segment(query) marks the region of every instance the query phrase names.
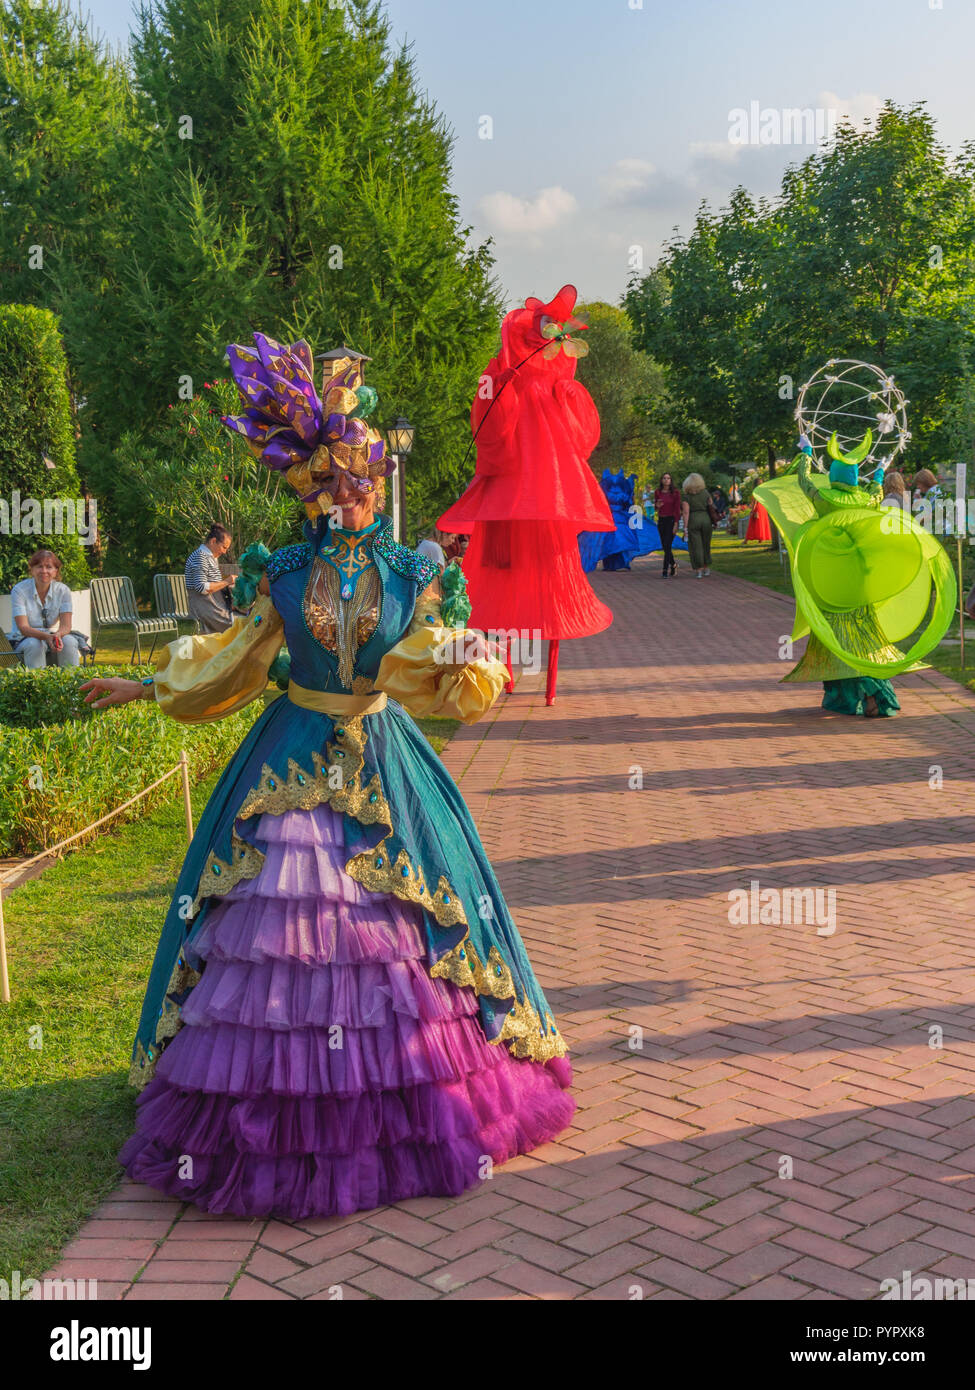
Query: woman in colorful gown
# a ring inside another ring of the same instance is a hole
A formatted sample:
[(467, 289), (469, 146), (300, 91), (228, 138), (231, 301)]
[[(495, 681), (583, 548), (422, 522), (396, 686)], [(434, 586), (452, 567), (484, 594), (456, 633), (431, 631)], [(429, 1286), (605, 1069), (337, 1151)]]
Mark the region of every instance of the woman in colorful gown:
[[(340, 1214), (427, 1194), (456, 1195), (490, 1173), (490, 1167), (555, 1138), (574, 1114), (566, 1048), (459, 791), (407, 712), (474, 721), (492, 705), (508, 675), (477, 634), (464, 630), (469, 607), (455, 584), (444, 604), (431, 562), (393, 541), (389, 519), (375, 515), (390, 462), (379, 434), (364, 422), (377, 397), (362, 381), (362, 360), (331, 355), (320, 400), (307, 343), (287, 348), (255, 334), (255, 346), (227, 349), (246, 413), (223, 421), (297, 489), (308, 510), (304, 542), (269, 553), (255, 546), (240, 565), (258, 591), (252, 609), (225, 633), (179, 639), (168, 646), (150, 683), (95, 679), (85, 687), (98, 707), (147, 697), (185, 724), (213, 721), (260, 697), (284, 641), (291, 661), (287, 694), (268, 703), (217, 784), (187, 854), (153, 965), (133, 1055), (131, 1078), (141, 1089), (137, 1129), (120, 1154), (129, 1176), (209, 1211), (290, 1218)], [(254, 554), (267, 561), (257, 584)]]
[(755, 497), (744, 540), (746, 544), (750, 541), (766, 543), (771, 541), (771, 527), (769, 515), (762, 503)]

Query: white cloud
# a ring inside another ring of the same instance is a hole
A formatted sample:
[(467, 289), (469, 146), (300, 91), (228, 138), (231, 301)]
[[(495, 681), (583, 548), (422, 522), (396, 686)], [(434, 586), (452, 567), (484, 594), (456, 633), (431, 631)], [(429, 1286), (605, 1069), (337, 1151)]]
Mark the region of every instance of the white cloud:
[(537, 245), (542, 234), (563, 224), (577, 212), (578, 204), (574, 195), (559, 185), (542, 189), (532, 198), (522, 198), (505, 191), (494, 192), (481, 198), (477, 205), (478, 220), (487, 231), (511, 241), (521, 242), (530, 246)]
[(685, 177), (660, 172), (653, 164), (639, 158), (621, 158), (610, 166), (600, 180), (605, 196), (605, 206), (616, 209), (636, 209), (658, 211), (669, 211), (685, 206), (687, 198), (687, 182)]
[(692, 160), (709, 163), (714, 162), (726, 164), (732, 164), (737, 162), (743, 149), (749, 147), (738, 144), (733, 144), (726, 139), (722, 141), (703, 141), (691, 142), (688, 148)]
[(615, 162), (601, 179), (606, 190), (608, 202), (627, 202), (634, 194), (639, 195), (647, 189), (656, 170), (654, 165), (644, 160), (636, 158), (624, 158)]
[(839, 122), (847, 118), (856, 126), (862, 126), (867, 119), (874, 120), (883, 106), (883, 98), (874, 93), (860, 92), (849, 98), (840, 97), (836, 92), (822, 91), (817, 95), (816, 104), (826, 109), (836, 111)]

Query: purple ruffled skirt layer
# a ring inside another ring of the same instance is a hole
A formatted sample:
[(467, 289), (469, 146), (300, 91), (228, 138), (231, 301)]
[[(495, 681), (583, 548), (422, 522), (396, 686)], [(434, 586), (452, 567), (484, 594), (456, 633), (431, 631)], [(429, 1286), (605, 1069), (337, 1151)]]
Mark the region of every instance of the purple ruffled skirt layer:
[(207, 967), (182, 1010), (183, 1027), (161, 1055), (154, 1078), (140, 1096), (137, 1129), (119, 1155), (130, 1177), (214, 1212), (290, 1218), (344, 1214), (422, 1195), (456, 1195), (490, 1174), (491, 1166), (551, 1140), (569, 1124), (576, 1106), (566, 1093), (572, 1070), (563, 1058), (544, 1065), (513, 1058), (504, 1044), (489, 1044), (480, 1024), (475, 993), (428, 974), (420, 909), (364, 889), (345, 873), (344, 818), (327, 807), (262, 817), (257, 835), (269, 846), (259, 877), (239, 883), (209, 914), (194, 945)]

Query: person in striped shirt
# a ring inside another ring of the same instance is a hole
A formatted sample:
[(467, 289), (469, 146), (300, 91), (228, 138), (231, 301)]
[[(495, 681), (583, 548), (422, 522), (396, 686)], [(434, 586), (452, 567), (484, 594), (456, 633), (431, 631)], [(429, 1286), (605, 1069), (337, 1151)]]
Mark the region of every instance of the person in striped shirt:
[(229, 627), (233, 619), (229, 591), (235, 581), (236, 575), (223, 576), (217, 560), (230, 549), (232, 539), (229, 531), (219, 523), (213, 523), (205, 540), (190, 556), (186, 562), (185, 573), (189, 614), (198, 623), (201, 633), (222, 632)]

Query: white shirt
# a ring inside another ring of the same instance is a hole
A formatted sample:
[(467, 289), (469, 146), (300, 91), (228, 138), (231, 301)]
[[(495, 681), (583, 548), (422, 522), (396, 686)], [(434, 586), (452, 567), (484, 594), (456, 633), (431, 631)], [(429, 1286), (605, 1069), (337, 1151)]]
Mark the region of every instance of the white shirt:
[[(61, 614), (72, 612), (73, 608), (71, 590), (62, 581), (52, 580), (43, 605), (38, 595), (35, 580), (30, 577), (17, 583), (11, 591), (11, 607), (13, 620), (18, 616), (25, 617), (30, 627), (40, 630), (57, 631)], [(14, 622), (12, 631), (7, 634), (11, 640), (21, 639), (22, 635)], [(46, 614), (48, 621), (44, 620)]]
[(443, 549), (437, 542), (426, 538), (417, 545), (417, 553), (425, 556), (433, 561), (441, 572), (446, 568), (446, 561)]

